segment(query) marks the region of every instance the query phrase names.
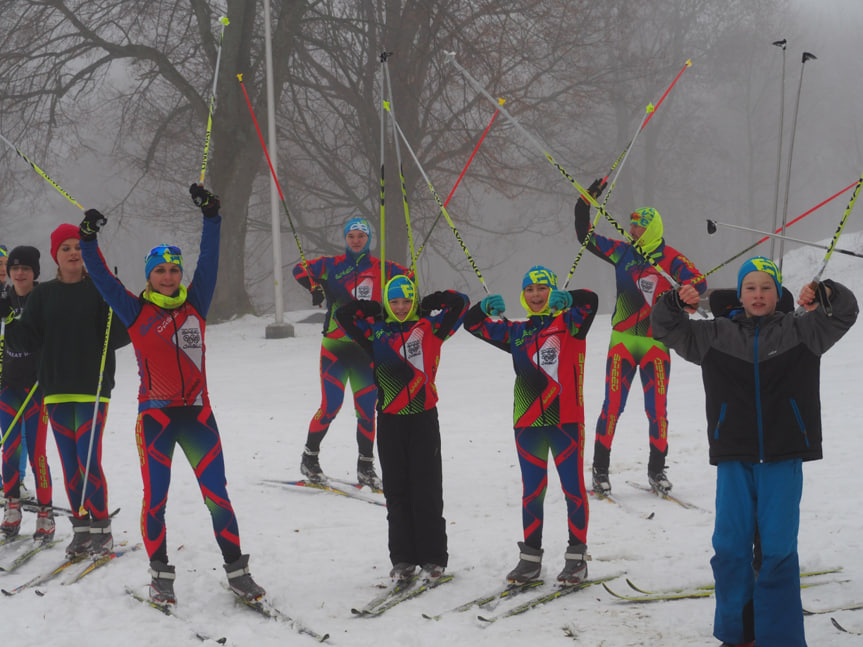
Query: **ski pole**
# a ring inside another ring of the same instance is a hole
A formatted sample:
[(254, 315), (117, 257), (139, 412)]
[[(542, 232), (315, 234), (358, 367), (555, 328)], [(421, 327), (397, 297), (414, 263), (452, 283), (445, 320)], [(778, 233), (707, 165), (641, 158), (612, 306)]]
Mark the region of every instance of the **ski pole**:
[(843, 215), (830, 243), (827, 251), (811, 283), (816, 285), (820, 280), (822, 275), (834, 251), (838, 251), (836, 247), (837, 242), (842, 233), (859, 194), (861, 186), (863, 183), (863, 174), (858, 181)]
[(441, 199), (421, 164), (416, 154), (407, 139), (394, 116), (390, 114), (397, 133), (401, 137), (413, 159), (416, 164), (440, 210), (450, 227), (469, 263), (474, 271), (487, 294), (491, 293), (479, 269), (464, 242)]
[(0, 439), (0, 445), (4, 444), (15, 425), (21, 417), (36, 390), (38, 386), (38, 381), (36, 381), (29, 391), (27, 396), (20, 406), (6, 431)]
[[(730, 263), (744, 254), (750, 251), (765, 241), (770, 240), (767, 235), (756, 242), (750, 245), (733, 256), (727, 259), (712, 269), (704, 273), (692, 281), (693, 284), (701, 281)], [(845, 188), (834, 194), (787, 223), (786, 228), (789, 227), (833, 200), (857, 185), (857, 180)], [(783, 229), (779, 226), (774, 233), (778, 233)]]
[[(414, 249), (414, 245), (406, 185), (400, 146), (399, 138), (395, 130), (395, 125), (396, 121), (395, 117), (393, 95), (391, 80), (387, 61), (384, 61), (383, 68), (386, 87), (386, 95), (388, 98), (384, 103), (385, 110), (390, 114), (393, 127), (393, 135), (400, 180), (400, 186), (403, 204), (403, 209), (408, 239), (411, 263), (410, 267), (416, 287), (419, 289), (419, 279), (416, 267), (416, 255)], [(386, 272), (382, 272), (383, 277)]]
[[(580, 195), (601, 212), (609, 222), (658, 273), (670, 283), (673, 288), (680, 288), (680, 283), (661, 267), (615, 219), (596, 200), (584, 187), (580, 185), (568, 171), (557, 162), (553, 155), (544, 148), (542, 144), (521, 125), (502, 105), (501, 112), (541, 153), (553, 167), (557, 169), (565, 179), (567, 179)], [(460, 71), (475, 89), (493, 103), (495, 99), (455, 60), (455, 52), (447, 52), (447, 56), (449, 61)], [(699, 307), (699, 313), (706, 317), (706, 313)]]
[(279, 194), (282, 205), (284, 210), (294, 238), (298, 248), (302, 264), (305, 266), (307, 263), (301, 243), (277, 177), (262, 134), (249, 97), (242, 79), (243, 75), (238, 73), (237, 77), (239, 81), (258, 135), (273, 179)]
[[(786, 176), (786, 183), (783, 214), (783, 231), (786, 225), (785, 222), (787, 216), (789, 197), (793, 153), (799, 107), (805, 64), (808, 60), (816, 59), (816, 56), (808, 52), (803, 52), (800, 77), (792, 122), (792, 129), (791, 138), (789, 146), (788, 162)], [(784, 242), (780, 240), (779, 251), (779, 269), (781, 274), (783, 258)]]
[[(5, 352), (6, 341), (5, 338), (6, 321), (4, 318), (0, 323), (0, 379), (2, 379), (3, 367), (4, 366)], [(0, 441), (0, 445), (2, 445), (2, 441)], [(2, 439), (5, 440), (5, 437)]]
[(0, 138), (17, 153), (17, 155), (30, 165), (33, 170), (35, 171), (69, 201), (83, 211), (84, 207), (79, 203), (65, 190), (61, 187), (38, 166), (11, 142), (2, 135), (0, 135)]
[[(827, 250), (828, 246), (778, 234), (766, 232), (759, 230), (742, 226), (719, 222), (708, 218), (707, 223), (707, 230), (710, 235), (714, 234), (717, 230), (717, 226), (754, 233), (761, 234), (767, 237)], [(861, 258), (863, 258), (863, 254), (859, 254), (852, 251), (839, 248), (835, 248), (833, 251)]]
[[(615, 187), (616, 182), (634, 144), (640, 134), (652, 118), (656, 111), (663, 102), (682, 75), (684, 71), (692, 65), (691, 60), (687, 60), (683, 67), (655, 105), (651, 103), (646, 106), (645, 110), (646, 114), (632, 138), (612, 165), (609, 171), (603, 179), (603, 184), (614, 171), (618, 167), (603, 201), (602, 206), (606, 205)], [(565, 291), (589, 243), (591, 237), (598, 223), (601, 214), (598, 210), (596, 215), (590, 226), (578, 252), (575, 257), (563, 288)]]
[[(787, 39), (782, 39), (771, 44), (781, 48), (782, 52), (782, 72), (780, 88), (780, 110), (777, 159), (776, 178), (774, 200), (774, 209), (773, 230), (777, 231), (778, 224), (779, 182), (780, 184), (782, 144), (784, 125), (784, 117), (785, 91), (786, 51)], [(774, 259), (775, 242), (771, 240), (770, 257)]]
[[(478, 141), (449, 194), (444, 201), (444, 207), (448, 206), (449, 202), (473, 160), (496, 118), (501, 111), (498, 107), (493, 114), (487, 126)], [(439, 221), (441, 217), (440, 211), (416, 253), (417, 258), (418, 258), (430, 236)], [(498, 98), (499, 105), (506, 103), (504, 98)]]
[(384, 68), (389, 57), (393, 55), (393, 52), (383, 51), (380, 55), (379, 60), (381, 64), (381, 101), (379, 114), (380, 124), (380, 205), (379, 215), (380, 231), (380, 257), (382, 270), (381, 275), (381, 294), (383, 299), (384, 289), (387, 281), (385, 260), (386, 260), (385, 244), (386, 240), (385, 199), (385, 141), (386, 137), (385, 122), (385, 110), (386, 106)]
[(199, 183), (202, 187), (203, 186), (209, 159), (209, 149), (211, 137), (213, 121), (213, 115), (216, 97), (217, 84), (219, 72), (223, 38), (226, 26), (230, 24), (227, 17), (223, 16), (218, 19), (222, 26), (220, 34), (213, 83), (208, 112), (208, 118)]
[(98, 414), (100, 401), (100, 397), (109, 343), (111, 326), (113, 317), (113, 309), (109, 307), (108, 312), (105, 336), (101, 357), (99, 374), (96, 391), (93, 418), (91, 424), (91, 431), (83, 481), (81, 499), (79, 509), (79, 515), (84, 516), (87, 512), (84, 505), (86, 498), (86, 491), (95, 436), (97, 432)]

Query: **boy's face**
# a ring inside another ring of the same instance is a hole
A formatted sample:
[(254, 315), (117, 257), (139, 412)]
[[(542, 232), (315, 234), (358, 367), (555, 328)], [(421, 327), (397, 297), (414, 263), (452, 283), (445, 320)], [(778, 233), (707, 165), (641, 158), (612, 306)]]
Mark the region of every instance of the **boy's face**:
[(526, 287), (523, 292), (525, 302), (533, 313), (540, 313), (546, 306), (550, 295), (551, 289), (548, 285), (542, 284), (531, 284)]
[(346, 236), (346, 243), (347, 245), (353, 253), (358, 253), (362, 251), (368, 240), (368, 236), (363, 232), (359, 230), (352, 230)]
[(388, 301), (389, 308), (393, 314), (400, 322), (404, 322), (409, 315), (413, 305), (413, 300), (408, 298), (398, 297)]
[(754, 271), (745, 276), (741, 284), (741, 292), (740, 301), (748, 317), (760, 317), (772, 314), (776, 309), (779, 299), (774, 280), (769, 274), (759, 271)]

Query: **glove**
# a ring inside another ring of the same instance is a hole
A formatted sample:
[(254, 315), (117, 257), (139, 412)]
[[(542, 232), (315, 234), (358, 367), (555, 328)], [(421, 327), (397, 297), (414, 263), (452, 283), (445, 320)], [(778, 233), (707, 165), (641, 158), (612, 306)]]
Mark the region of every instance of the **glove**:
[(500, 295), (495, 294), (493, 295), (488, 295), (481, 300), (480, 305), (481, 310), (488, 316), (499, 316), (503, 314), (505, 310), (505, 303), (503, 297)]
[(815, 291), (817, 300), (822, 306), (825, 311), (829, 314), (832, 312), (831, 298), (828, 294), (827, 287), (824, 282), (819, 282)]
[(14, 317), (14, 315), (11, 304), (7, 296), (4, 294), (0, 299), (0, 321), (4, 321), (8, 324)]
[(85, 210), (85, 216), (79, 227), (79, 234), (82, 240), (89, 241), (95, 240), (97, 233), (107, 222), (107, 218), (98, 211), (94, 209)]
[(436, 291), (424, 297), (420, 303), (420, 313), (423, 317), (429, 315), (432, 311), (441, 309), (444, 305), (446, 297), (446, 293), (441, 291)]
[(588, 187), (587, 192), (595, 199), (601, 195), (605, 188), (607, 184), (606, 180), (603, 178), (598, 178)]
[(218, 215), (220, 204), (218, 197), (214, 195), (199, 185), (194, 183), (190, 185), (189, 190), (192, 199), (196, 206), (200, 207), (204, 216), (210, 218)]
[(548, 306), (554, 312), (560, 312), (572, 306), (572, 296), (568, 291), (560, 290), (552, 290), (549, 297)]
[(319, 306), (325, 299), (325, 294), (322, 286), (316, 284), (311, 290), (312, 298), (312, 306)]
[(365, 318), (375, 318), (382, 314), (381, 304), (376, 301), (362, 300), (357, 300), (357, 310), (362, 313)]

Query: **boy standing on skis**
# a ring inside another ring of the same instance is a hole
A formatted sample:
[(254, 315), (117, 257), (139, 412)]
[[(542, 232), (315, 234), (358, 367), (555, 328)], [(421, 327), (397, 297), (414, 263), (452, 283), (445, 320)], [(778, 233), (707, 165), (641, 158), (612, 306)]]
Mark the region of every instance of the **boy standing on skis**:
[(418, 564), (422, 569), (424, 579), (437, 580), (442, 576), (448, 562), (446, 529), (443, 514), (441, 442), (436, 404), (438, 400), (435, 381), (442, 345), (460, 326), (469, 304), (468, 296), (452, 290), (434, 292), (419, 300), (415, 284), (406, 276), (396, 276), (385, 285), (383, 291), (383, 309), (377, 301), (354, 300), (336, 310), (336, 317), (345, 332), (371, 357), (378, 394), (377, 401), (378, 420), (377, 443), (388, 515), (390, 560), (393, 566), (390, 576), (399, 580), (412, 578)]
[[(819, 384), (820, 356), (844, 335), (857, 318), (857, 301), (849, 288), (830, 280), (805, 286), (797, 299), (805, 314), (776, 312), (781, 292), (781, 275), (773, 261), (757, 256), (743, 263), (738, 274), (738, 295), (744, 310), (730, 318), (723, 317), (707, 321), (690, 321), (683, 308), (697, 304), (699, 294), (692, 285), (664, 294), (651, 314), (655, 336), (686, 359), (701, 366), (705, 390), (710, 463), (717, 466), (716, 518), (713, 539), (714, 555), (711, 560), (716, 586), (714, 634), (725, 646), (805, 647), (797, 546), (804, 461), (822, 459)], [(763, 560), (756, 579), (752, 566), (752, 548), (756, 525), (760, 535)], [(754, 605), (754, 637), (744, 630), (746, 606)]]
[(522, 584), (539, 578), (542, 558), (543, 506), (547, 484), (547, 466), (549, 450), (553, 456), (567, 504), (567, 523), (569, 538), (564, 567), (557, 580), (565, 584), (576, 584), (587, 579), (587, 547), (588, 507), (583, 470), (584, 431), (583, 378), (586, 336), (597, 311), (597, 294), (586, 290), (561, 291), (557, 289), (555, 273), (541, 266), (533, 266), (523, 278), (521, 302), (529, 317), (527, 321), (491, 320), (492, 316), (502, 315), (506, 306), (501, 295), (488, 295), (465, 316), (465, 328), (473, 335), (511, 354), (516, 374), (514, 404), (515, 439), (523, 483), (522, 509), (524, 541), (519, 543), (520, 559), (517, 565), (507, 576), (508, 581)]

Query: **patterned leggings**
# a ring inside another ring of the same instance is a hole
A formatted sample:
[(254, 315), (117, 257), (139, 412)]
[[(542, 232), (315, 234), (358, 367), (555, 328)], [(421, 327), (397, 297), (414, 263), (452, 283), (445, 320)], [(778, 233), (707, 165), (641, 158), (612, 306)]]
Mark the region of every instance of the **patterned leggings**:
[(211, 515), (215, 537), (227, 565), (234, 562), (241, 557), (240, 541), (237, 521), (227, 493), (224, 461), (218, 429), (210, 407), (187, 406), (149, 409), (139, 413), (136, 428), (136, 438), (144, 487), (141, 526), (145, 546), (151, 561), (167, 562), (165, 513), (170, 482), (173, 453), (176, 445), (180, 446), (193, 469), (206, 505)]

